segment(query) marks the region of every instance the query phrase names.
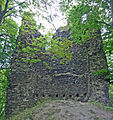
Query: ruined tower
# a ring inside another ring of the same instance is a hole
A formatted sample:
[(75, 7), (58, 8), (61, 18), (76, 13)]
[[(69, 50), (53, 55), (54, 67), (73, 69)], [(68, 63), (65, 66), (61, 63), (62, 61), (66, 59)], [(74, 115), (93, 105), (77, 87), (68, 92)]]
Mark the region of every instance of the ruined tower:
[[(17, 46), (15, 52), (13, 53), (13, 57), (11, 63), (12, 61), (11, 68), (11, 72), (8, 78), (7, 98), (6, 109), (6, 115), (7, 117), (16, 111), (19, 111), (24, 109), (28, 107), (34, 106), (37, 102), (37, 98), (36, 100), (34, 96), (35, 91), (37, 88), (37, 81), (36, 77), (35, 70), (32, 65), (28, 63), (23, 61), (22, 58), (26, 58), (27, 56), (28, 55), (21, 50), (26, 47), (30, 43), (31, 43), (34, 38), (37, 38), (41, 36), (41, 34), (35, 29), (36, 24), (32, 16), (28, 13), (26, 13), (23, 17), (22, 22), (21, 29), (20, 27), (19, 35), (17, 39)], [(26, 15), (27, 14), (29, 15)]]
[[(40, 37), (41, 35), (37, 30), (33, 35), (31, 30), (29, 29), (28, 28), (28, 33), (22, 35), (22, 33), (20, 30), (20, 37), (18, 37), (18, 41), (22, 41), (22, 42), (21, 46), (17, 47), (17, 48), (13, 56), (11, 68), (12, 70), (8, 80), (9, 84), (8, 83), (7, 95), (6, 112), (7, 116), (8, 116), (24, 109), (29, 107), (33, 107), (37, 102), (38, 100), (46, 98), (57, 99), (74, 99), (85, 102), (90, 101), (96, 101), (104, 103), (108, 103), (108, 90), (106, 86), (105, 85), (105, 79), (103, 75), (96, 75), (93, 73), (99, 70), (106, 69), (107, 69), (107, 64), (104, 52), (102, 48), (101, 36), (99, 34), (98, 36), (86, 41), (86, 42), (82, 44), (83, 45), (73, 43), (73, 47), (69, 48), (72, 54), (72, 59), (67, 63), (63, 65), (54, 63), (49, 57), (46, 61), (51, 62), (50, 64), (51, 69), (47, 68), (42, 62), (33, 63), (31, 64), (23, 62), (20, 58), (26, 55), (21, 50), (22, 45), (26, 45), (30, 42), (32, 42), (32, 37)], [(67, 31), (64, 26), (64, 28), (63, 29), (59, 28), (56, 32), (54, 38), (59, 37), (61, 37), (61, 41), (64, 38), (69, 39), (70, 34), (69, 29)], [(15, 61), (17, 57), (18, 61)], [(21, 52), (16, 52), (19, 50)], [(97, 32), (100, 34), (98, 30)]]

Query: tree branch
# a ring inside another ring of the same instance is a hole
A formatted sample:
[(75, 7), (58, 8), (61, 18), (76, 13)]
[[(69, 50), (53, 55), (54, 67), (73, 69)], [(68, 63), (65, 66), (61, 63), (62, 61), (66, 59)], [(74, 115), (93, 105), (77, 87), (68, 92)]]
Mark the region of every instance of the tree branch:
[(113, 0), (111, 0), (110, 5), (111, 5), (111, 9), (112, 17), (112, 28), (113, 26)]
[(11, 16), (12, 12), (11, 13), (5, 16), (2, 17), (5, 18), (9, 16)]
[(25, 4), (25, 1), (21, 3), (15, 6), (14, 6), (6, 11), (5, 14), (7, 13), (11, 10), (18, 6), (23, 4), (24, 2)]
[(0, 25), (2, 23), (2, 19), (7, 17), (11, 15), (12, 13), (9, 14), (5, 16), (5, 14), (12, 10), (16, 7), (23, 4), (24, 2), (25, 4), (25, 1), (20, 3), (19, 4), (14, 6), (9, 9), (8, 10), (8, 6), (9, 0), (6, 0), (5, 7), (3, 11), (1, 11), (0, 16)]
[(9, 0), (6, 0), (5, 8), (4, 8), (3, 13), (3, 15), (6, 11), (8, 7)]
[(0, 38), (1, 36), (6, 37), (6, 36), (12, 38), (14, 37), (11, 37), (11, 35), (5, 33), (1, 33), (3, 34), (0, 34)]
[(2, 6), (1, 6), (0, 19), (0, 25), (2, 22), (3, 16), (4, 16), (6, 11), (8, 7), (9, 0), (6, 0), (5, 7), (3, 11), (2, 10)]
[(95, 21), (98, 23), (102, 23), (110, 27), (111, 27), (113, 26), (105, 22), (101, 21)]
[(1, 15), (2, 6), (0, 4), (0, 13)]
[(0, 70), (7, 69), (12, 69), (10, 67), (6, 68), (8, 67), (0, 67)]

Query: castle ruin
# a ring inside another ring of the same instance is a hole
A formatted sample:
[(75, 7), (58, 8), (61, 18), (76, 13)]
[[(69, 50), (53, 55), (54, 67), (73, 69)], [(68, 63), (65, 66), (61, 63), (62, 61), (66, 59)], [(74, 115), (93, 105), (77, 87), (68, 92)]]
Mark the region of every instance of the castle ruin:
[[(8, 78), (8, 82), (9, 82), (7, 90), (7, 95), (6, 112), (7, 116), (9, 116), (14, 113), (18, 111), (24, 110), (26, 108), (32, 107), (36, 105), (39, 100), (47, 98), (56, 99), (72, 99), (84, 102), (93, 101), (95, 101), (108, 104), (109, 102), (108, 88), (105, 84), (105, 76), (101, 75), (96, 75), (93, 73), (99, 70), (106, 69), (107, 69), (107, 63), (104, 51), (103, 52), (102, 45), (101, 36), (99, 32), (99, 31), (96, 32), (100, 35), (93, 37), (82, 44), (83, 45), (73, 43), (73, 47), (69, 48), (72, 54), (72, 59), (67, 63), (63, 65), (62, 64), (54, 63), (50, 58), (46, 61), (50, 62), (51, 70), (47, 67), (41, 62), (34, 63), (30, 64), (25, 62), (21, 60), (21, 58), (24, 54), (21, 52), (17, 52), (19, 48), (16, 49), (13, 55), (11, 68), (11, 72)], [(21, 31), (20, 33), (21, 37), (18, 37), (18, 40), (21, 40), (27, 43), (30, 42), (33, 36), (36, 38), (41, 36), (41, 35), (37, 30), (33, 35), (30, 31), (30, 34), (25, 35), (21, 35)], [(54, 37), (61, 37), (61, 41), (63, 38), (70, 39), (70, 34), (69, 30), (66, 30), (65, 27), (63, 29), (59, 28), (56, 32)], [(91, 33), (94, 35), (95, 36), (95, 33)]]

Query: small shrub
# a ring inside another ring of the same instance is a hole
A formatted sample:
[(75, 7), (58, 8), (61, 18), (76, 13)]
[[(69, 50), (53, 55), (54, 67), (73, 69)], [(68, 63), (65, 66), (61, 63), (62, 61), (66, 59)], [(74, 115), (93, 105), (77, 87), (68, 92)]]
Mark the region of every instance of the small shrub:
[(111, 84), (109, 88), (109, 92), (110, 102), (110, 106), (113, 107), (113, 84)]

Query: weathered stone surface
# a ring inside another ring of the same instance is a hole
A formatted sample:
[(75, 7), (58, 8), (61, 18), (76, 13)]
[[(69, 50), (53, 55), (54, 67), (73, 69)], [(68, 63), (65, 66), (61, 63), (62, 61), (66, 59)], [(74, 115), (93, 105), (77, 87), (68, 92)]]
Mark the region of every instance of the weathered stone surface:
[(35, 108), (30, 108), (23, 111), (19, 113), (18, 113), (7, 120), (113, 120), (113, 111), (107, 110), (100, 104), (83, 103), (83, 102), (71, 100), (53, 100), (51, 101), (45, 101), (41, 103), (39, 107), (39, 105), (34, 107)]
[[(103, 69), (107, 69), (107, 65), (105, 55), (103, 50), (102, 47), (101, 37), (100, 36), (96, 36), (96, 37), (86, 41), (86, 42), (81, 45), (73, 43), (73, 47), (70, 50), (72, 54), (72, 59), (67, 64), (63, 65), (57, 63), (57, 64), (52, 61), (48, 58), (47, 62), (51, 62), (51, 69), (47, 68), (43, 63), (39, 62), (34, 64), (30, 64), (22, 62), (21, 60), (19, 61), (15, 61), (15, 59), (20, 57), (25, 54), (21, 53), (17, 53), (15, 52), (13, 56), (12, 67), (12, 71), (9, 77), (9, 83), (7, 91), (7, 99), (6, 110), (7, 116), (8, 116), (15, 113), (15, 111), (19, 111), (26, 108), (34, 106), (37, 102), (39, 100), (44, 98), (61, 99), (66, 99), (70, 98), (72, 99), (76, 99), (80, 101), (89, 101), (96, 100), (96, 101), (108, 104), (109, 102), (108, 89), (105, 85), (104, 75), (99, 75), (97, 76), (93, 74), (95, 71)], [(68, 29), (68, 31), (64, 29), (59, 28), (56, 32), (54, 38), (57, 37), (65, 38), (69, 39), (70, 33)]]
[[(8, 116), (16, 112), (14, 111), (19, 111), (24, 109), (28, 107), (34, 106), (37, 102), (36, 96), (34, 95), (37, 88), (37, 75), (35, 70), (32, 64), (26, 63), (23, 60), (22, 62), (22, 57), (25, 57), (26, 55), (23, 51), (22, 53), (22, 48), (32, 42), (32, 38), (37, 38), (41, 36), (41, 35), (36, 29), (36, 32), (32, 33), (33, 32), (29, 30), (29, 33), (22, 36), (22, 32), (21, 30), (20, 33), (21, 36), (18, 37), (17, 46), (17, 47), (13, 55), (11, 68), (11, 72), (8, 78), (7, 98), (6, 109), (6, 115)], [(21, 44), (18, 43), (21, 42)]]

